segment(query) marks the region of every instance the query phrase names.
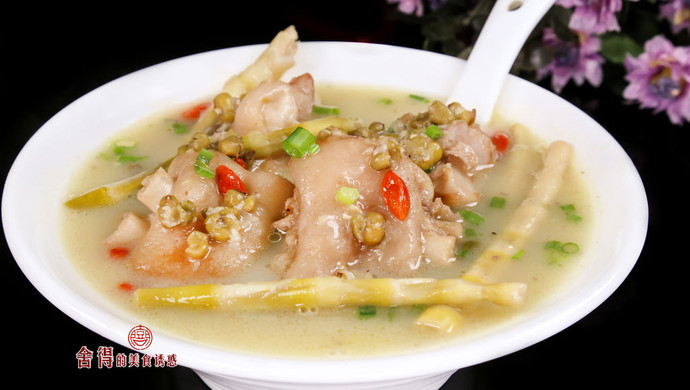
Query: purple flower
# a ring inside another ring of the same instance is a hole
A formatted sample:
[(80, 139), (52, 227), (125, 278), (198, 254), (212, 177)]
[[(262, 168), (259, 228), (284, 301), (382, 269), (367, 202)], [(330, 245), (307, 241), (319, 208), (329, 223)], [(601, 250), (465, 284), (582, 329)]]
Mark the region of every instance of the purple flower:
[(629, 83), (623, 93), (624, 98), (639, 101), (640, 107), (654, 109), (655, 113), (665, 111), (672, 123), (681, 125), (684, 119), (690, 122), (690, 89), (687, 85), (690, 81), (690, 47), (676, 47), (663, 36), (656, 36), (645, 43), (644, 52), (637, 57), (628, 56), (625, 61), (627, 72), (626, 79)]
[(403, 13), (411, 15), (414, 13), (417, 16), (422, 16), (424, 11), (423, 0), (387, 0), (388, 4), (398, 3), (398, 10)]
[(688, 29), (690, 32), (690, 0), (672, 0), (667, 3), (660, 6), (660, 17), (668, 21), (674, 34), (678, 33), (684, 29)]
[(601, 67), (603, 59), (599, 53), (601, 43), (597, 37), (577, 32), (578, 39), (574, 41), (564, 41), (558, 38), (552, 29), (545, 27), (542, 41), (546, 48), (554, 54), (548, 64), (537, 71), (537, 78), (542, 79), (551, 73), (552, 88), (558, 93), (572, 79), (578, 85), (582, 85), (585, 80), (597, 87), (601, 84), (603, 75)]
[(620, 27), (615, 14), (622, 9), (623, 0), (557, 0), (556, 4), (566, 8), (575, 8), (568, 25), (571, 30), (592, 34), (601, 34), (608, 31), (619, 31)]

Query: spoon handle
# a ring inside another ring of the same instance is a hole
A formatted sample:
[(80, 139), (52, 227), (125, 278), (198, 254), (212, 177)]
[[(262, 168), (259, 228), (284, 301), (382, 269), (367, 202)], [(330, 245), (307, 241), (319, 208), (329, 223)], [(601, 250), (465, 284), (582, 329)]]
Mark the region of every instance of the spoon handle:
[(476, 108), (476, 122), (483, 125), (489, 121), (493, 113), (494, 106), (504, 82), (516, 58), (530, 34), (547, 11), (554, 4), (555, 0), (497, 0), (471, 52), (454, 90), (449, 97), (448, 102), (458, 102), (468, 109)]

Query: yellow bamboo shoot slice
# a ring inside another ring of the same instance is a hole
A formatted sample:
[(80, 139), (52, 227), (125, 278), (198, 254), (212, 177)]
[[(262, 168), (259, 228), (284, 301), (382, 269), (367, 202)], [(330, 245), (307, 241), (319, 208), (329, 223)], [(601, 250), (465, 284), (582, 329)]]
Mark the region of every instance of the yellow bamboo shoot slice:
[(134, 294), (139, 305), (159, 307), (172, 306), (211, 308), (220, 308), (228, 310), (274, 310), (307, 307), (317, 307), (321, 308), (365, 305), (388, 306), (415, 305), (420, 304), (458, 306), (481, 301), (486, 301), (505, 306), (519, 306), (525, 301), (526, 284), (520, 283), (478, 284), (459, 279), (409, 278), (405, 279), (385, 278), (359, 279), (346, 279), (335, 277), (316, 277), (310, 278), (231, 284), (213, 284), (170, 287), (140, 288)]
[(572, 159), (573, 150), (571, 145), (562, 141), (555, 141), (549, 145), (544, 157), (543, 167), (537, 174), (529, 193), (510, 219), (506, 228), (475, 261), (471, 267), (462, 277), (466, 280), (476, 282), (491, 282), (496, 274), (500, 273), (505, 266), (520, 249), (542, 219), (546, 213), (546, 207), (550, 204), (562, 185), (563, 176)]
[(125, 179), (94, 188), (65, 202), (65, 205), (70, 208), (79, 209), (109, 206), (113, 205), (129, 197), (142, 187), (142, 180), (161, 167), (165, 169), (173, 159), (169, 159), (164, 163)]
[(446, 305), (436, 305), (428, 308), (420, 315), (416, 319), (415, 324), (421, 326), (431, 328), (441, 333), (451, 333), (462, 325), (463, 319), (457, 308)]

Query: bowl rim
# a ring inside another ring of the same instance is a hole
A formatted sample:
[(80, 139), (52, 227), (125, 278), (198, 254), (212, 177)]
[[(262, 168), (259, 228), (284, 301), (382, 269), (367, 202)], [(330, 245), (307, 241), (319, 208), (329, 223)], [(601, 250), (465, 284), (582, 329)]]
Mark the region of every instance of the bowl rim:
[[(639, 211), (637, 224), (629, 228), (629, 245), (624, 248), (624, 258), (610, 274), (598, 281), (587, 298), (572, 303), (571, 308), (549, 316), (531, 320), (529, 329), (502, 330), (500, 340), (491, 340), (491, 348), (485, 348), (486, 337), (464, 342), (459, 346), (423, 351), (416, 351), (392, 356), (326, 360), (315, 358), (288, 358), (249, 355), (195, 344), (161, 332), (155, 335), (156, 341), (148, 353), (176, 353), (181, 365), (197, 370), (260, 380), (285, 381), (304, 383), (332, 383), (392, 380), (401, 377), (400, 367), (407, 378), (449, 371), (484, 362), (530, 346), (561, 331), (584, 317), (608, 298), (624, 280), (634, 266), (643, 247), (648, 221), (648, 210), (644, 187), (632, 162), (611, 135), (573, 105), (556, 95), (534, 84), (510, 75), (506, 81), (506, 90), (526, 90), (536, 95), (547, 96), (552, 101), (578, 113), (614, 149), (618, 150), (621, 167), (630, 176), (628, 199)], [(127, 348), (126, 332), (133, 324), (111, 315), (108, 311), (83, 302), (83, 298), (70, 289), (53, 274), (37, 268), (31, 256), (33, 242), (28, 242), (16, 227), (18, 216), (11, 206), (21, 198), (21, 169), (28, 166), (34, 150), (45, 139), (44, 135), (66, 118), (62, 117), (68, 111), (73, 111), (85, 101), (114, 88), (126, 78), (155, 72), (162, 66), (171, 66), (231, 52), (249, 56), (264, 50), (266, 43), (215, 50), (182, 57), (151, 66), (113, 80), (79, 98), (59, 112), (37, 130), (18, 154), (7, 176), (2, 197), (2, 217), (6, 239), (17, 264), (37, 290), (56, 307), (85, 327)], [(419, 57), (432, 61), (447, 62), (461, 71), (463, 60), (441, 54), (415, 49), (375, 43), (314, 41), (301, 43), (297, 58), (304, 56), (307, 60), (317, 53), (336, 51), (378, 52), (387, 56)], [(315, 376), (303, 377), (305, 367)], [(370, 369), (379, 366), (379, 372)]]

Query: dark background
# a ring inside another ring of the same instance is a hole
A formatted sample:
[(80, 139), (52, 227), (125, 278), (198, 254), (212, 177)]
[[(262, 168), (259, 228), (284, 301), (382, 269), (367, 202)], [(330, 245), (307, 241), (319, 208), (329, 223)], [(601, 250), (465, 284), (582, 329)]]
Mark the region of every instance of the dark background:
[[(19, 3), (15, 12), (6, 14), (1, 27), (2, 72), (0, 78), (2, 117), (2, 172), (3, 178), (21, 147), (42, 124), (69, 103), (93, 89), (126, 74), (157, 63), (195, 53), (239, 45), (268, 42), (282, 28), (294, 23), (303, 41), (320, 40), (365, 41), (420, 48), (423, 40), (418, 30), (397, 20), (394, 7), (382, 1), (350, 1), (346, 2), (266, 3), (236, 9), (202, 2), (147, 8), (133, 5), (111, 9), (105, 3), (99, 12), (90, 7), (46, 6)], [(683, 316), (688, 307), (679, 300), (685, 289), (682, 267), (688, 260), (684, 225), (675, 223), (687, 217), (687, 194), (688, 164), (685, 155), (689, 126), (671, 126), (666, 117), (625, 104), (606, 91), (569, 85), (561, 94), (601, 123), (630, 155), (644, 181), (650, 205), (649, 232), (642, 255), (628, 278), (609, 299), (585, 318), (556, 335), (522, 351), (457, 372), (442, 389), (563, 388), (619, 388), (649, 383), (655, 388), (667, 388), (682, 371), (680, 364), (686, 358), (687, 322)], [(5, 333), (5, 375), (20, 375), (29, 382), (46, 380), (76, 387), (203, 389), (207, 388), (189, 369), (77, 369), (75, 355), (81, 347), (115, 346), (115, 352), (128, 352), (77, 324), (52, 306), (34, 289), (19, 270), (3, 240), (3, 289)]]

